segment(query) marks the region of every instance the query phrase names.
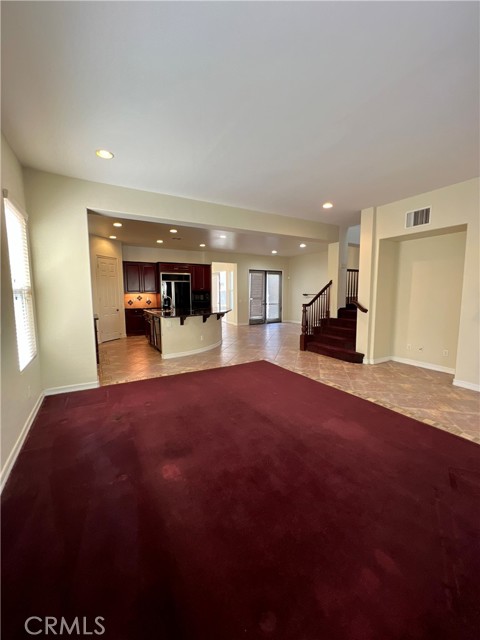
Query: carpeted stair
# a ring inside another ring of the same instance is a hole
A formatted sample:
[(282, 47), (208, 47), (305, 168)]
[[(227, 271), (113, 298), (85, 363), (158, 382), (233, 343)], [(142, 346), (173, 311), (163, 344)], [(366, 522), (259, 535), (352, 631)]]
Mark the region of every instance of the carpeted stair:
[(349, 362), (356, 363), (362, 363), (364, 355), (356, 351), (356, 334), (357, 312), (356, 307), (349, 305), (338, 310), (338, 317), (329, 319), (323, 322), (322, 326), (315, 329), (315, 333), (309, 340), (307, 346), (307, 350), (323, 355)]

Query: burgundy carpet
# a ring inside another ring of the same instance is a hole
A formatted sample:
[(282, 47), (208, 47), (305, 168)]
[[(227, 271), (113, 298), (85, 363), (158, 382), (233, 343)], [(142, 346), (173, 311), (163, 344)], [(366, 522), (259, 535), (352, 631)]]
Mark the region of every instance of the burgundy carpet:
[[(86, 622), (86, 637), (116, 640), (230, 640), (253, 639), (300, 640), (478, 640), (480, 627), (479, 478), (480, 446), (265, 362), (259, 362), (48, 397), (44, 402), (3, 494), (3, 639), (31, 638), (22, 627), (27, 617), (37, 616), (30, 628), (39, 631), (45, 617)], [(103, 617), (104, 635), (93, 635), (95, 617)]]

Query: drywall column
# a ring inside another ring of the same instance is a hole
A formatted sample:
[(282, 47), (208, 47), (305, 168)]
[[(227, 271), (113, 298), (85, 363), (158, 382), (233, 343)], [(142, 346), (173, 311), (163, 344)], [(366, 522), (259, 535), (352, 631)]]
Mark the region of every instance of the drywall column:
[(330, 317), (337, 317), (338, 307), (338, 287), (339, 243), (337, 242), (328, 244), (328, 281), (332, 280), (332, 285), (330, 289)]
[[(373, 344), (369, 346), (373, 352), (373, 359), (374, 363), (390, 360), (393, 352), (395, 317), (395, 308), (396, 288), (398, 269), (398, 255), (399, 243), (387, 240), (381, 240), (378, 244), (378, 254), (375, 298), (381, 301), (381, 304), (375, 305), (375, 314), (372, 314), (371, 321), (375, 323)], [(359, 311), (357, 317), (364, 314)]]
[(344, 227), (339, 227), (339, 234), (338, 277), (337, 275), (338, 280), (337, 301), (338, 308), (345, 306), (346, 300), (346, 277), (348, 261), (348, 228)]
[(348, 259), (348, 229), (344, 227), (339, 227), (339, 242), (328, 244), (328, 280), (332, 280), (332, 285), (330, 293), (330, 313), (331, 317), (337, 317), (338, 308), (345, 306), (346, 278)]
[(373, 363), (373, 331), (374, 309), (374, 286), (376, 263), (376, 208), (369, 208), (361, 212), (359, 268), (358, 301), (368, 309), (368, 313), (357, 313), (357, 322), (356, 350), (365, 354), (364, 363), (368, 364)]

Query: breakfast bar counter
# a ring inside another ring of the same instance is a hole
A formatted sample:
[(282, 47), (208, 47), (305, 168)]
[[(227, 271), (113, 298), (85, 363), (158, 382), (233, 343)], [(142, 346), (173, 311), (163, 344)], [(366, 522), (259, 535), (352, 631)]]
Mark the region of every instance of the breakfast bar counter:
[(163, 358), (165, 359), (195, 354), (210, 350), (220, 345), (222, 340), (222, 325), (221, 320), (231, 309), (218, 307), (209, 309), (195, 310), (174, 310), (170, 311), (158, 310), (145, 310), (145, 317), (147, 321), (147, 335), (151, 345), (161, 352)]

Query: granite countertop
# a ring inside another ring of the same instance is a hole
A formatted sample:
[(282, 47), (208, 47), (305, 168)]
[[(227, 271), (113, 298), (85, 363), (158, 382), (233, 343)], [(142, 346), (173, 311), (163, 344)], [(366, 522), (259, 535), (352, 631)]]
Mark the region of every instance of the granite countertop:
[(172, 311), (164, 311), (160, 309), (144, 309), (145, 312), (152, 315), (163, 318), (182, 318), (199, 316), (222, 315), (231, 311), (231, 308), (221, 307), (213, 307), (208, 309), (176, 309)]

